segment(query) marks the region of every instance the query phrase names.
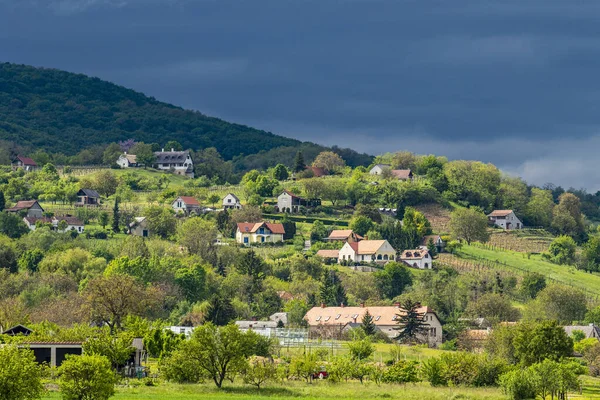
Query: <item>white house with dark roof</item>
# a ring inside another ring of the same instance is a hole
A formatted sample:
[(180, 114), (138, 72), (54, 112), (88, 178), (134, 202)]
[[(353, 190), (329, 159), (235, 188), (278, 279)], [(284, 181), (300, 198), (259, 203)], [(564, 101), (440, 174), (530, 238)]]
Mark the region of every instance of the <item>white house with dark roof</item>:
[(228, 209), (241, 209), (242, 207), (241, 203), (239, 199), (235, 194), (231, 193), (229, 193), (224, 197), (222, 201), (222, 205), (223, 209), (227, 210)]
[(157, 169), (173, 171), (176, 174), (194, 178), (194, 173), (193, 162), (189, 151), (176, 151), (173, 149), (165, 152), (163, 148), (162, 151), (154, 153), (155, 159), (154, 165)]
[(380, 175), (387, 169), (391, 169), (391, 165), (387, 164), (377, 164), (371, 168), (369, 172), (369, 174), (374, 175)]
[(512, 210), (494, 210), (492, 213), (488, 214), (488, 219), (496, 226), (508, 230), (518, 229), (522, 229), (523, 225), (521, 221), (515, 214)]
[(396, 250), (391, 246), (387, 240), (362, 240), (357, 242), (346, 242), (339, 251), (338, 256), (338, 262), (340, 263), (365, 264), (373, 262), (384, 264), (390, 261), (394, 261), (396, 257)]
[(400, 256), (400, 260), (412, 267), (420, 269), (432, 269), (432, 260), (431, 256), (426, 248), (420, 248), (422, 249), (410, 250), (404, 250)]
[[(392, 339), (397, 337), (401, 328), (398, 318), (406, 312), (398, 306), (379, 306), (367, 307), (363, 304), (359, 307), (348, 307), (342, 305), (338, 307), (314, 307), (307, 312), (304, 318), (312, 335), (328, 337), (338, 337), (349, 329), (360, 327), (367, 310), (373, 318), (374, 325), (387, 336)], [(443, 335), (441, 323), (436, 313), (431, 308), (424, 306), (418, 308), (417, 312), (427, 326), (427, 334), (419, 336), (419, 340), (432, 346), (437, 346), (441, 344)]]

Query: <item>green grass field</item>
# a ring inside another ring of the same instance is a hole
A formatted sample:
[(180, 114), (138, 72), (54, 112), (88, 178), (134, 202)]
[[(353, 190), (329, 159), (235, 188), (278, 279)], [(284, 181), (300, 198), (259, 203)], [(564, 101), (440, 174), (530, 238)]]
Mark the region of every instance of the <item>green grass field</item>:
[(561, 265), (554, 264), (544, 260), (538, 255), (532, 255), (528, 258), (526, 254), (513, 251), (495, 250), (490, 250), (476, 246), (470, 246), (464, 245), (458, 253), (458, 257), (475, 261), (482, 259), (499, 262), (504, 264), (502, 267), (513, 272), (518, 273), (536, 272), (542, 274), (548, 279), (573, 286), (596, 295), (600, 295), (600, 275), (596, 274), (592, 274), (580, 271), (571, 266)]

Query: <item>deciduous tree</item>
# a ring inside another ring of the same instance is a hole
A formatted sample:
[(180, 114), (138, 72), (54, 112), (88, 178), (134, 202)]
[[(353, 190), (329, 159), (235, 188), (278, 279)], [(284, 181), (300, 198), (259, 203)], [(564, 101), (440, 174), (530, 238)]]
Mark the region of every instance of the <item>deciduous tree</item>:
[(26, 349), (21, 349), (14, 345), (2, 345), (0, 348), (0, 398), (8, 400), (28, 400), (39, 399), (44, 391), (44, 387), (42, 383), (42, 372), (36, 361), (33, 351)]
[(479, 241), (484, 242), (488, 240), (489, 234), (487, 230), (488, 220), (486, 216), (483, 212), (469, 208), (461, 208), (451, 212), (450, 228), (454, 237), (466, 241), (468, 245), (475, 241)]

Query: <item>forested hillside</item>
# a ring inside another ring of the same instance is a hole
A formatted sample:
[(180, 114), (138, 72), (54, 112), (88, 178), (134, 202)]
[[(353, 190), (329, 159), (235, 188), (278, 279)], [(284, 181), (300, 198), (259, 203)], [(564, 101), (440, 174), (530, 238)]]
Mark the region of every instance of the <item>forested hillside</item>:
[[(132, 139), (148, 143), (164, 143), (170, 140), (177, 140), (187, 149), (198, 150), (214, 146), (225, 160), (229, 160), (235, 157), (251, 155), (282, 147), (289, 148), (293, 157), (299, 145), (315, 154), (324, 149), (320, 146), (306, 143), (242, 125), (234, 124), (193, 111), (186, 110), (157, 100), (135, 91), (95, 78), (53, 69), (46, 69), (8, 63), (0, 64), (0, 138), (27, 151), (44, 150), (48, 152), (72, 155), (94, 146)], [(353, 160), (354, 152), (346, 159), (350, 165), (369, 164), (370, 157), (364, 156), (357, 160)]]

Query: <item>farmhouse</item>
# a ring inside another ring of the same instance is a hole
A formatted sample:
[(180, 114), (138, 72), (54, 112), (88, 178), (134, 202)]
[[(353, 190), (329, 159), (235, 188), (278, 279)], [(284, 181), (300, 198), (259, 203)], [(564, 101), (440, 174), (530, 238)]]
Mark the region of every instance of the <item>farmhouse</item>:
[(236, 240), (239, 244), (261, 243), (272, 243), (283, 242), (283, 237), (285, 233), (284, 226), (277, 223), (260, 222), (256, 223), (237, 223)]
[(353, 242), (357, 242), (363, 239), (363, 237), (355, 233), (351, 230), (332, 230), (328, 237), (325, 239), (328, 241), (334, 241)]
[(176, 174), (194, 178), (193, 162), (189, 151), (177, 151), (173, 150), (165, 152), (163, 148), (160, 152), (154, 152), (155, 160), (155, 167), (162, 170), (168, 170), (172, 171)]
[(522, 223), (512, 210), (495, 210), (488, 215), (489, 221), (496, 226), (507, 230), (518, 229), (522, 229), (523, 225)]
[(374, 175), (380, 175), (384, 172), (383, 171), (387, 169), (387, 170), (391, 169), (391, 165), (387, 164), (377, 164), (369, 170), (369, 174)]
[(392, 175), (399, 180), (411, 180), (413, 179), (413, 175), (411, 170), (409, 169), (400, 169), (398, 170), (391, 170)]
[(367, 263), (374, 262), (382, 264), (395, 260), (396, 253), (395, 249), (391, 246), (387, 240), (362, 240), (358, 242), (346, 242), (339, 252), (338, 259), (339, 263), (347, 262), (354, 263)]
[(38, 169), (38, 166), (36, 162), (30, 158), (25, 157), (21, 156), (17, 156), (11, 163), (11, 166), (13, 170), (22, 169), (27, 172), (34, 171)]
[(278, 212), (285, 212), (294, 213), (299, 212), (301, 207), (315, 207), (321, 205), (321, 201), (319, 199), (315, 199), (307, 200), (296, 195), (286, 190), (285, 190), (278, 196), (277, 203), (277, 208)]
[(24, 201), (18, 201), (16, 205), (10, 208), (4, 209), (8, 212), (17, 213), (26, 212), (26, 217), (37, 218), (42, 218), (43, 216), (44, 210), (36, 200), (28, 200)]
[(74, 206), (96, 206), (100, 204), (100, 196), (98, 192), (94, 190), (90, 189), (80, 189), (77, 193), (78, 199)]
[[(356, 328), (360, 326), (367, 309), (373, 318), (373, 322), (380, 331), (390, 338), (394, 338), (398, 336), (399, 330), (398, 318), (406, 312), (397, 305), (395, 306), (388, 306), (366, 307), (362, 305), (359, 307), (347, 307), (343, 306), (337, 307), (314, 307), (308, 311), (304, 318), (308, 325), (311, 335), (315, 336), (336, 338), (351, 328)], [(421, 307), (416, 311), (423, 316), (423, 320), (429, 327), (427, 335), (419, 338), (423, 343), (427, 343), (431, 346), (439, 346), (442, 342), (442, 328), (441, 323), (435, 312), (428, 307)]]
[(125, 151), (122, 155), (120, 155), (116, 162), (121, 168), (125, 168), (138, 167), (137, 159), (136, 155), (126, 153)]
[(242, 207), (241, 203), (239, 199), (235, 194), (229, 193), (223, 198), (222, 205), (223, 209), (227, 210), (228, 209), (241, 209)]
[(339, 250), (322, 249), (317, 251), (316, 256), (321, 257), (326, 263), (337, 262), (338, 262), (339, 256)]
[(432, 269), (432, 259), (427, 249), (418, 249), (416, 250), (407, 250), (403, 251), (399, 259), (412, 267), (420, 269)]
[(180, 196), (172, 202), (172, 207), (176, 214), (180, 215), (182, 214), (188, 216), (194, 214), (200, 214), (200, 205), (198, 201), (194, 197), (186, 196)]
[[(25, 217), (23, 220), (28, 227), (31, 231), (35, 231), (38, 223), (49, 224), (52, 230), (59, 232), (75, 231), (79, 233), (83, 233), (84, 229), (84, 223), (76, 217), (68, 216), (64, 216), (60, 217), (43, 217), (39, 218), (33, 217)], [(64, 223), (60, 222), (64, 221)]]
[(129, 232), (131, 235), (145, 237), (150, 237), (150, 232), (148, 226), (148, 222), (146, 217), (135, 217), (133, 222), (129, 226)]

